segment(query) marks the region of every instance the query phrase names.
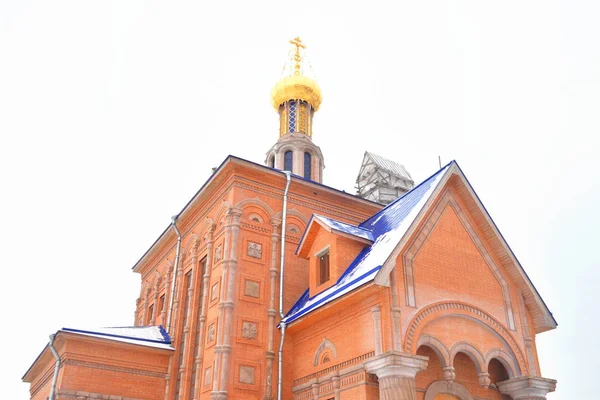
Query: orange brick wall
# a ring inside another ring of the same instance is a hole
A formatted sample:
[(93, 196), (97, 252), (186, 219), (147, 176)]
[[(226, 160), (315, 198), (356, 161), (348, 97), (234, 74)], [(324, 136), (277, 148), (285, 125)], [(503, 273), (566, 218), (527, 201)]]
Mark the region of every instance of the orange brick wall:
[(481, 306), (498, 319), (504, 321), (505, 317), (501, 287), (452, 208), (448, 206), (416, 256), (414, 262), (414, 270), (417, 305), (422, 306), (443, 299), (456, 299)]
[[(189, 380), (194, 357), (189, 355), (194, 343), (200, 306), (200, 261), (208, 255), (207, 238), (207, 222), (215, 222), (208, 288), (205, 329), (199, 337), (204, 359), (197, 373), (200, 377), (200, 399), (209, 399), (213, 381), (204, 382), (204, 372), (210, 367), (215, 377), (215, 341), (207, 341), (207, 328), (214, 323), (217, 337), (223, 334), (225, 304), (221, 297), (229, 275), (222, 276), (228, 253), (215, 260), (216, 248), (227, 249), (231, 243), (225, 243), (227, 226), (232, 220), (225, 212), (232, 207), (240, 207), (241, 211), (236, 257), (231, 330), (231, 348), (227, 388), (230, 398), (263, 399), (266, 391), (268, 331), (272, 328), (274, 354), (271, 395), (276, 393), (278, 378), (276, 356), (279, 345), (280, 331), (269, 326), (269, 307), (271, 287), (271, 268), (279, 269), (280, 243), (272, 240), (274, 220), (278, 219), (282, 208), (282, 196), (285, 179), (262, 174), (250, 168), (232, 167), (219, 175), (199, 202), (182, 216), (178, 224), (183, 235), (181, 279), (189, 271), (193, 271), (193, 299), (190, 303), (189, 327), (182, 326), (185, 293), (178, 284), (172, 331), (175, 346), (179, 349), (185, 328), (187, 335), (184, 369)], [(293, 399), (292, 388), (305, 378), (335, 365), (350, 361), (375, 350), (372, 308), (377, 305), (381, 307), (381, 339), (383, 352), (392, 350), (391, 288), (370, 284), (310, 314), (290, 325), (284, 349), (284, 399)], [(507, 323), (501, 287), (454, 211), (448, 206), (413, 260), (417, 308), (406, 307), (402, 254), (397, 259), (396, 284), (400, 308), (401, 340), (403, 344), (411, 321), (422, 307), (443, 300), (453, 300), (480, 307), (497, 320)], [(354, 224), (377, 211), (379, 207), (294, 181), (290, 188), (288, 225), (298, 229), (285, 231), (286, 245), (284, 311), (288, 311), (308, 287), (312, 296), (335, 283), (365, 244), (320, 229), (311, 247), (310, 256), (330, 245), (331, 280), (326, 284), (317, 286), (315, 257), (310, 261), (296, 256), (295, 251), (308, 220), (313, 212)], [(165, 239), (159, 241), (136, 269), (141, 275), (141, 289), (135, 312), (135, 324), (164, 324), (169, 302), (168, 274), (175, 257), (175, 235), (170, 231)], [(138, 398), (165, 399), (165, 379), (148, 376), (132, 379), (123, 372), (110, 368), (100, 371), (81, 365), (65, 365), (61, 382), (64, 388)], [(427, 320), (416, 334), (428, 334), (438, 339), (449, 349), (460, 340), (474, 343), (483, 354), (498, 347), (509, 353), (511, 349), (498, 335), (474, 319), (455, 316)], [(138, 351), (123, 347), (118, 350), (97, 343), (90, 347), (74, 342), (70, 351), (92, 359), (97, 358), (149, 365), (158, 370), (171, 363), (169, 400), (173, 398), (179, 363), (178, 354), (150, 359)], [(474, 396), (491, 400), (501, 399), (497, 394), (480, 387), (473, 362), (460, 352), (455, 359), (456, 381), (469, 389)], [(440, 361), (430, 348), (422, 347), (417, 352), (430, 357), (428, 370), (417, 375), (418, 398), (422, 399), (428, 385), (443, 378)], [(344, 387), (340, 394), (341, 399), (378, 399), (378, 388), (366, 378), (353, 386)], [(516, 328), (511, 334), (523, 348), (524, 338), (516, 285), (508, 280)], [(325, 337), (337, 348), (337, 356), (328, 363), (314, 366), (314, 356)], [(252, 384), (240, 382), (240, 366), (255, 367), (255, 378)], [(257, 325), (256, 339), (243, 338), (244, 321)], [(259, 284), (258, 296), (248, 296), (245, 287), (247, 280)], [(502, 369), (494, 362), (489, 373), (495, 380), (502, 375)], [(260, 244), (261, 254), (253, 256), (248, 250), (250, 243)], [(279, 280), (276, 276), (274, 309), (278, 310)], [(187, 397), (190, 389), (187, 380), (180, 391)], [(158, 301), (165, 294), (165, 310), (159, 310)], [(148, 310), (153, 304), (155, 312), (154, 318), (149, 317)], [(213, 286), (218, 287), (216, 299), (212, 299)], [(192, 259), (195, 244), (198, 251), (194, 263)], [(329, 399), (334, 395), (322, 395), (321, 399)], [(534, 323), (528, 315), (530, 328)]]

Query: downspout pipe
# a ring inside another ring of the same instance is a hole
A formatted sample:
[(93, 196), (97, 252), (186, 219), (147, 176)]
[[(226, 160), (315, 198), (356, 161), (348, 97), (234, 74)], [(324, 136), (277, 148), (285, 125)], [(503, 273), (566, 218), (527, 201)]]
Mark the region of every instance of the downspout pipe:
[(48, 337), (50, 338), (48, 345), (50, 349), (56, 360), (53, 378), (52, 380), (49, 398), (49, 400), (54, 400), (55, 398), (56, 387), (58, 375), (60, 367), (60, 357), (57, 352), (53, 344), (55, 336), (56, 335), (52, 334)]
[(177, 269), (179, 262), (180, 257), (181, 241), (182, 237), (180, 232), (176, 224), (177, 216), (173, 216), (171, 226), (175, 232), (177, 236), (177, 241), (176, 250), (175, 261), (173, 265), (172, 276), (171, 292), (170, 297), (168, 314), (167, 321), (167, 332), (170, 336), (172, 334), (171, 329), (173, 309), (173, 305), (175, 297), (176, 282), (177, 276)]
[[(285, 237), (286, 231), (287, 205), (287, 199), (291, 178), (291, 171), (283, 171), (286, 176), (286, 185), (283, 198), (282, 223), (281, 232), (281, 249), (280, 272), (279, 303), (279, 315), (282, 320), (285, 316), (283, 311), (284, 301), (283, 303), (284, 295), (284, 281), (285, 259), (285, 245), (286, 241)], [(281, 330), (281, 337), (278, 355), (278, 380), (277, 399), (282, 400), (282, 363), (283, 348), (285, 337), (286, 326), (285, 322), (280, 322)]]

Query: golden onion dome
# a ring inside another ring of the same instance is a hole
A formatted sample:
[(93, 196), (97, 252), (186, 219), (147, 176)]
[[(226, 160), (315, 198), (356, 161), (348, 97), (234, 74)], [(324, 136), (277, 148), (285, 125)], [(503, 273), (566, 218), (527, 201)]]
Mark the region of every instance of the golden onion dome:
[(311, 104), (314, 110), (317, 111), (321, 105), (322, 99), (322, 94), (319, 85), (312, 79), (306, 76), (298, 74), (293, 74), (295, 75), (287, 76), (278, 81), (271, 93), (272, 103), (273, 107), (278, 111), (281, 104), (289, 100), (293, 100), (298, 99), (303, 100)]

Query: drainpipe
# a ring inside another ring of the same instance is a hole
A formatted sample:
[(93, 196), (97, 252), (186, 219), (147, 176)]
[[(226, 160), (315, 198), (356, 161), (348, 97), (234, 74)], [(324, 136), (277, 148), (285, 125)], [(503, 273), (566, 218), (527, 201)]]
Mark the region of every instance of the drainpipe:
[(48, 345), (56, 360), (53, 378), (50, 391), (49, 400), (54, 400), (55, 398), (56, 385), (60, 366), (60, 357), (57, 352), (53, 345), (54, 340), (55, 336), (56, 335), (52, 334), (48, 337), (50, 338), (49, 343)]
[[(287, 197), (291, 179), (291, 171), (283, 171), (286, 176), (286, 185), (283, 198), (282, 225), (281, 232), (281, 250), (280, 273), (279, 312), (280, 318), (284, 318), (283, 308), (284, 280), (285, 252), (285, 244), (286, 240), (285, 238), (286, 228), (287, 206)], [(284, 343), (286, 326), (285, 322), (280, 322), (281, 330), (281, 337), (278, 355), (278, 386), (277, 399), (282, 400), (282, 363), (283, 347)]]
[(172, 334), (171, 329), (172, 318), (173, 306), (175, 295), (176, 282), (177, 272), (177, 268), (179, 263), (181, 243), (181, 235), (179, 230), (176, 225), (177, 216), (173, 216), (171, 225), (175, 232), (177, 236), (177, 241), (175, 261), (173, 265), (172, 278), (171, 292), (169, 306), (167, 321), (167, 332), (170, 336)]

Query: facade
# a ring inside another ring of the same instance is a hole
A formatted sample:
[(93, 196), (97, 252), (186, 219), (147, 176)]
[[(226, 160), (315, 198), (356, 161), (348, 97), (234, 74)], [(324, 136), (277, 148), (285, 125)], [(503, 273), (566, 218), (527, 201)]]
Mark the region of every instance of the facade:
[(543, 378), (537, 356), (536, 334), (556, 328), (556, 322), (456, 162), (451, 162), (387, 206), (322, 185), (323, 154), (312, 141), (312, 119), (322, 100), (319, 86), (302, 71), (302, 43), (296, 38), (291, 74), (280, 81), (272, 92), (273, 104), (281, 119), (279, 140), (267, 154), (266, 167), (229, 155), (133, 268), (141, 277), (141, 290), (136, 305), (133, 327), (85, 331), (65, 328), (56, 333), (22, 379), (30, 384), (31, 399), (152, 399), (257, 399), (264, 400), (280, 398), (288, 400), (405, 399), (415, 400), (544, 399), (557, 382)]

